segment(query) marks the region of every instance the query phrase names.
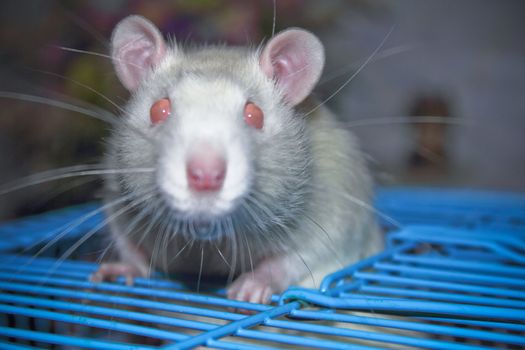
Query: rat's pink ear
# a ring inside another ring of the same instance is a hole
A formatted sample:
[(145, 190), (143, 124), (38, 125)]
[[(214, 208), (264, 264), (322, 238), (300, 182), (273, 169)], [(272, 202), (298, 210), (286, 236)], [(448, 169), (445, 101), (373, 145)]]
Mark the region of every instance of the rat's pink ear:
[(308, 96), (321, 75), (324, 63), (324, 49), (322, 44), (316, 36), (309, 32), (301, 29), (289, 29), (279, 33), (268, 42), (262, 52), (260, 58), (260, 64), (263, 71), (269, 78), (275, 79), (283, 91), (285, 96), (285, 100), (293, 105), (298, 104)]
[(166, 51), (166, 44), (160, 32), (150, 21), (140, 16), (129, 16), (118, 23), (112, 34), (111, 47), (111, 54), (117, 75), (124, 86), (131, 91), (137, 88), (144, 77), (152, 67), (159, 63), (165, 55)]

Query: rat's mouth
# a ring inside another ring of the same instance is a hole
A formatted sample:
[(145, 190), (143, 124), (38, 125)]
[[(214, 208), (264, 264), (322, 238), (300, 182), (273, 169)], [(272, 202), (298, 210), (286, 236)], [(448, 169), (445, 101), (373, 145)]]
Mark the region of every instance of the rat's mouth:
[(221, 225), (217, 222), (195, 220), (195, 221), (190, 224), (190, 233), (193, 238), (200, 240), (206, 240), (217, 239), (223, 235), (223, 233), (221, 229)]
[(195, 222), (195, 226), (200, 226), (194, 230), (198, 232), (210, 231), (209, 226), (213, 226), (214, 222), (220, 221), (231, 215), (236, 210), (239, 205), (241, 198), (227, 198), (220, 192), (209, 192), (196, 194), (190, 191), (175, 191), (171, 188), (165, 186), (165, 183), (159, 183), (159, 191), (162, 196), (163, 201), (166, 206), (171, 209), (171, 214), (175, 217), (190, 223)]
[(220, 207), (215, 207), (215, 202), (209, 198), (205, 202), (193, 203), (190, 201), (180, 201), (168, 194), (164, 192), (164, 202), (171, 211), (170, 215), (175, 225), (187, 236), (197, 240), (216, 240), (227, 234), (225, 227), (227, 227), (225, 221), (228, 216), (229, 212)]

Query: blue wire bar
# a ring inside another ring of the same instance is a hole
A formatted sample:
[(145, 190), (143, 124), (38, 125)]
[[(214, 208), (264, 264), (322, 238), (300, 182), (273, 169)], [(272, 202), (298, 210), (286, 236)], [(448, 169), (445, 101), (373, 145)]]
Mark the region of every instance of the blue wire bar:
[(515, 194), (469, 191), (395, 188), (378, 190), (377, 204), (384, 227), (389, 231), (385, 251), (326, 276), (319, 289), (291, 288), (281, 295), (273, 296), (270, 306), (227, 300), (222, 286), (213, 286), (198, 294), (181, 280), (157, 275), (150, 279), (136, 278), (133, 286), (127, 286), (123, 277), (114, 282), (92, 283), (88, 278), (99, 266), (92, 261), (102, 249), (100, 236), (96, 234), (88, 239), (85, 235), (104, 230), (105, 219), (99, 203), (90, 203), (0, 225), (0, 349), (74, 348), (79, 349), (188, 349), (198, 347), (222, 349), (278, 349), (283, 348), (352, 349), (362, 350), (391, 348), (476, 349), (525, 348), (525, 196)]

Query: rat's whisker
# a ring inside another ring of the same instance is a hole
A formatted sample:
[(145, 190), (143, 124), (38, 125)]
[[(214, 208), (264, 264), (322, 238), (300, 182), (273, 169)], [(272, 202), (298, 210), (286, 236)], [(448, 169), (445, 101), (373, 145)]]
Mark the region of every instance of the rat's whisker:
[(294, 252), (294, 253), (299, 259), (305, 267), (307, 270), (310, 278), (314, 287), (314, 288), (318, 288), (319, 286), (312, 270), (303, 257), (299, 252), (295, 251)]
[(227, 260), (223, 254), (221, 250), (217, 245), (218, 244), (213, 243), (213, 245), (217, 251), (219, 255), (224, 262), (228, 267), (229, 268), (231, 269), (231, 265), (230, 264)]
[[(161, 221), (162, 214), (165, 213), (166, 209), (164, 207), (159, 210), (155, 211), (155, 215), (149, 215), (147, 211), (143, 210), (142, 209), (141, 214), (146, 220), (147, 218), (147, 224), (146, 229), (142, 230), (142, 234), (139, 240), (137, 241), (136, 246), (140, 248), (142, 245), (144, 241), (153, 231), (154, 227), (160, 225)], [(132, 234), (131, 233), (131, 232), (127, 234), (128, 235)]]
[(117, 109), (122, 113), (125, 113), (125, 110), (119, 105), (107, 96), (99, 91), (87, 85), (76, 80), (63, 75), (52, 72), (41, 70), (32, 70), (32, 71), (43, 74), (59, 78), (66, 81), (70, 82), (78, 86), (95, 94), (99, 97), (103, 99)]
[[(369, 63), (373, 63), (392, 56), (413, 50), (418, 44), (405, 44), (383, 50), (377, 53), (373, 59), (371, 59)], [(351, 64), (339, 69), (333, 71), (325, 75), (325, 77), (318, 82), (318, 86), (323, 85), (339, 77), (347, 74), (355, 69), (358, 69), (362, 64)]]
[(161, 238), (160, 242), (159, 251), (164, 251), (164, 254), (160, 254), (160, 258), (162, 259), (161, 264), (166, 272), (169, 271), (168, 256), (167, 251), (168, 244), (171, 236), (171, 232), (173, 228), (173, 224), (171, 221), (167, 220), (166, 219), (165, 223), (159, 231), (161, 232)]
[(263, 228), (267, 225), (265, 225), (263, 220), (254, 211), (251, 207), (251, 206), (248, 202), (253, 203), (251, 204), (255, 203), (255, 200), (249, 195), (247, 195), (240, 204), (241, 207), (245, 209), (248, 214), (254, 220), (252, 221), (255, 225), (255, 227), (259, 228)]
[(246, 253), (245, 249), (242, 249), (243, 245), (243, 241), (241, 236), (243, 231), (239, 226), (239, 224), (236, 220), (232, 220), (233, 228), (233, 233), (235, 234), (235, 238), (234, 238), (236, 245), (237, 249), (238, 261), (240, 262), (239, 271), (240, 273), (244, 273), (246, 269)]
[(85, 178), (80, 178), (72, 180), (67, 183), (61, 184), (52, 189), (46, 191), (46, 193), (41, 197), (35, 200), (34, 204), (38, 207), (42, 206), (43, 204), (47, 204), (64, 194), (83, 186), (96, 181), (100, 179), (95, 177), (89, 178), (91, 177), (83, 177)]
[(310, 186), (315, 189), (320, 191), (327, 192), (331, 195), (339, 196), (344, 199), (359, 206), (360, 207), (377, 215), (394, 226), (398, 228), (402, 227), (401, 223), (385, 213), (379, 210), (372, 205), (363, 200), (348, 193), (344, 193), (339, 191), (332, 191), (328, 188), (317, 186), (311, 184)]
[(304, 115), (307, 116), (314, 112), (334, 97), (352, 81), (368, 64), (373, 58), (381, 49), (384, 45), (394, 30), (395, 26), (392, 26), (389, 31), (384, 37), (380, 43), (371, 54), (355, 72), (337, 89), (328, 97), (315, 107)]
[(50, 269), (49, 273), (52, 274), (59, 266), (65, 260), (82, 245), (96, 234), (102, 229), (110, 224), (121, 216), (132, 210), (135, 207), (140, 205), (148, 200), (154, 194), (152, 190), (148, 189), (140, 194), (143, 194), (130, 200), (130, 197), (135, 197), (132, 195), (126, 196), (126, 198), (118, 198), (119, 204), (123, 201), (129, 201), (129, 203), (116, 211), (112, 212), (102, 221), (96, 225), (89, 231), (86, 233), (63, 253), (57, 260)]
[(435, 124), (454, 125), (474, 127), (479, 125), (475, 123), (464, 120), (465, 119), (449, 116), (439, 116), (396, 116), (376, 118), (363, 118), (356, 120), (345, 122), (335, 122), (342, 127), (349, 128), (383, 125), (404, 124)]
[(160, 246), (160, 241), (162, 234), (162, 232), (159, 227), (156, 231), (152, 250), (151, 254), (149, 257), (148, 272), (148, 276), (151, 276), (153, 271), (155, 270), (155, 265), (156, 259), (160, 257), (160, 249), (162, 249), (161, 244)]
[(3, 98), (41, 104), (73, 112), (99, 120), (103, 121), (116, 127), (123, 126), (152, 144), (153, 140), (141, 130), (131, 125), (130, 123), (119, 120), (116, 115), (108, 111), (90, 106), (94, 109), (90, 109), (74, 104), (41, 96), (0, 90), (0, 98)]
[(110, 240), (108, 244), (104, 246), (103, 250), (98, 255), (96, 261), (99, 265), (103, 263), (105, 258), (107, 254), (113, 250), (116, 245), (116, 241), (114, 240)]
[(70, 103), (62, 101), (52, 99), (41, 96), (27, 94), (8, 91), (0, 91), (0, 98), (12, 99), (17, 100), (28, 102), (37, 103), (59, 108), (73, 112), (74, 112), (103, 121), (107, 123), (117, 125), (118, 121), (116, 118), (116, 116), (108, 112), (104, 113), (95, 111)]
[(83, 19), (83, 18), (68, 10), (63, 9), (63, 10), (67, 17), (75, 23), (79, 27), (89, 34), (101, 44), (106, 47), (109, 47), (109, 43), (108, 40), (87, 21)]
[[(258, 200), (251, 198), (250, 201), (253, 204), (251, 205), (246, 202), (242, 203), (243, 207), (248, 215), (252, 222), (257, 222), (254, 228), (250, 229), (250, 240), (256, 240), (263, 247), (263, 239), (269, 234), (268, 231), (269, 231), (266, 224), (264, 224), (264, 218), (260, 217), (256, 209), (260, 209), (264, 207)], [(272, 220), (272, 216), (267, 216), (266, 221)], [(276, 225), (277, 229), (283, 229), (283, 227)], [(275, 242), (270, 242), (271, 245), (275, 245)], [(252, 205), (255, 206), (255, 208), (252, 208)], [(255, 243), (254, 246), (258, 246)]]
[(71, 171), (69, 167), (65, 167), (67, 168), (55, 169), (52, 171), (35, 174), (19, 180), (17, 180), (0, 187), (0, 196), (22, 189), (28, 187), (48, 182), (64, 179), (75, 177), (92, 176), (96, 176), (112, 174), (120, 174), (143, 173), (151, 173), (155, 171), (155, 168), (138, 168), (116, 169), (108, 169), (78, 170)]
[[(280, 226), (282, 225), (280, 218), (271, 210), (269, 206), (264, 205), (263, 200), (264, 193), (258, 191), (253, 190), (253, 192), (245, 197), (250, 203), (261, 210), (266, 216), (266, 220), (271, 220), (271, 222)], [(268, 225), (261, 224), (263, 225), (259, 225), (259, 228), (262, 229)], [(260, 222), (264, 222), (264, 218), (260, 218)]]
[(113, 57), (110, 55), (97, 52), (79, 49), (62, 46), (52, 46), (55, 48), (62, 50), (71, 52), (78, 53), (95, 56), (117, 61), (124, 63), (128, 65), (133, 66), (142, 70), (145, 68), (132, 62), (128, 61), (119, 58)]
[(50, 177), (71, 173), (78, 172), (96, 170), (103, 170), (108, 168), (105, 164), (96, 163), (94, 164), (80, 164), (47, 170), (32, 174), (16, 180), (7, 183), (0, 186), (0, 195), (8, 193), (16, 190), (19, 188), (10, 188), (13, 186), (21, 186), (27, 183), (46, 179)]
[[(308, 215), (305, 214), (305, 218), (309, 221), (323, 233), (328, 240), (328, 244), (322, 240), (320, 239), (321, 242), (332, 252), (333, 256), (337, 261), (337, 263), (343, 267), (344, 265), (340, 256), (336, 249), (335, 250), (336, 246), (335, 243), (332, 238), (326, 230), (326, 229), (321, 226), (318, 222)], [(311, 235), (314, 237), (319, 237), (319, 235)]]
[(273, 37), (275, 35), (276, 25), (276, 20), (277, 10), (276, 1), (278, 0), (273, 0), (272, 4), (273, 8), (272, 28), (272, 32), (271, 36)]
[(204, 248), (205, 247), (201, 246), (201, 252), (199, 270), (197, 284), (196, 290), (198, 294), (200, 291), (200, 287), (202, 275), (204, 262)]
[(251, 249), (250, 245), (246, 236), (246, 233), (243, 231), (241, 231), (241, 233), (246, 249), (248, 253), (249, 262), (250, 266), (250, 270), (252, 275), (252, 278), (255, 280), (254, 264), (253, 261)]
[(192, 240), (188, 240), (178, 252), (169, 260), (169, 264), (170, 264), (178, 258), (184, 251), (187, 247), (193, 245), (194, 241), (193, 238)]
[[(143, 221), (147, 216), (147, 212), (144, 210), (140, 210), (135, 214), (137, 215), (133, 215), (133, 220), (128, 224), (127, 224), (122, 232), (122, 236), (126, 236), (130, 235), (140, 222), (142, 224), (141, 228), (145, 225)], [(99, 256), (97, 260), (98, 260), (99, 264), (102, 262), (105, 256), (115, 244), (117, 240), (111, 240), (110, 243)], [(138, 244), (137, 247), (141, 247)]]
[[(59, 264), (66, 259), (77, 249), (84, 243), (103, 228), (116, 219), (133, 208), (141, 204), (149, 199), (152, 196), (151, 191), (144, 191), (145, 194), (139, 197), (141, 199), (131, 199), (130, 203), (118, 210), (112, 213), (86, 233), (82, 235), (82, 237), (70, 247), (66, 251), (58, 260), (57, 258), (57, 264)], [(129, 197), (124, 197), (112, 203), (114, 206), (124, 202), (130, 199)]]
[(37, 246), (47, 241), (47, 243), (36, 252), (32, 256), (24, 266), (31, 264), (34, 260), (44, 252), (57, 243), (75, 229), (87, 221), (112, 207), (122, 203), (130, 199), (133, 195), (127, 195), (105, 204), (100, 207), (89, 212), (74, 220), (63, 225), (44, 237), (36, 241), (22, 250), (22, 254), (28, 252)]
[(237, 268), (237, 254), (238, 248), (237, 235), (235, 231), (232, 217), (228, 216), (225, 221), (225, 228), (229, 237), (232, 238), (228, 241), (230, 241), (231, 249), (230, 247), (231, 255), (230, 269), (226, 283), (231, 284), (235, 276)]

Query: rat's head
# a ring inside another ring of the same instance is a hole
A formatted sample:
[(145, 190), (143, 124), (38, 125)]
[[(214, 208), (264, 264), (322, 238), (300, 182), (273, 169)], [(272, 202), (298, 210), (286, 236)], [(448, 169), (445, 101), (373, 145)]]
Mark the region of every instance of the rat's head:
[[(156, 170), (150, 174), (127, 174), (121, 178), (121, 186), (129, 192), (138, 194), (146, 188), (153, 188), (162, 207), (171, 209), (169, 215), (179, 221), (191, 222), (191, 226), (219, 226), (215, 232), (256, 222), (258, 227), (288, 220), (304, 205), (305, 186), (309, 175), (309, 140), (304, 128), (304, 117), (295, 111), (295, 106), (305, 99), (319, 78), (324, 62), (323, 46), (315, 36), (301, 29), (290, 29), (277, 34), (262, 49), (232, 48), (215, 46), (183, 49), (174, 42), (168, 46), (157, 28), (143, 17), (131, 16), (120, 22), (115, 29), (112, 38), (112, 56), (117, 75), (123, 84), (132, 94), (123, 123), (127, 127), (117, 128), (112, 138), (111, 158), (122, 167), (151, 167)], [(213, 233), (203, 233), (209, 237)]]

